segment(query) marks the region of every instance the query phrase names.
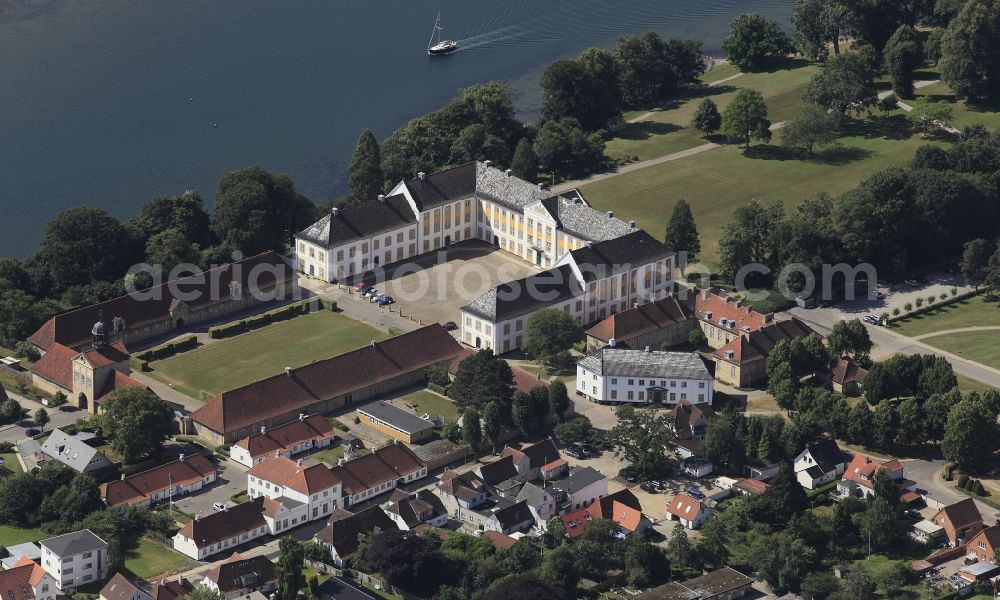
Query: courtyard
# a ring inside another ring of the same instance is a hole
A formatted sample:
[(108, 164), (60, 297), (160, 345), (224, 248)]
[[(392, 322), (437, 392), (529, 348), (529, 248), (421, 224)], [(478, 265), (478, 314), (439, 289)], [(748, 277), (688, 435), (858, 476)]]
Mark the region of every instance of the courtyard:
[(388, 338), (388, 333), (339, 313), (320, 309), (309, 314), (273, 324), (223, 340), (213, 340), (193, 350), (151, 363), (149, 376), (196, 400), (206, 401), (218, 394), (279, 373), (286, 367), (297, 368), (317, 360), (333, 357), (375, 341)]

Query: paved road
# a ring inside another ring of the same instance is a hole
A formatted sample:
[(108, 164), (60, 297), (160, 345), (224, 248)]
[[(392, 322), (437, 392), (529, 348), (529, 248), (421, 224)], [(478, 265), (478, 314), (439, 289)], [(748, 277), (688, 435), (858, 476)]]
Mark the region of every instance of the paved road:
[(18, 401), (22, 407), (29, 410), (29, 416), (17, 424), (11, 424), (0, 427), (0, 442), (16, 442), (26, 438), (25, 429), (36, 427), (30, 418), (38, 408), (45, 408), (51, 419), (45, 428), (46, 431), (74, 423), (78, 418), (87, 416), (86, 412), (75, 407), (64, 405), (58, 408), (44, 407), (41, 403), (23, 396), (11, 390), (6, 390), (9, 397)]

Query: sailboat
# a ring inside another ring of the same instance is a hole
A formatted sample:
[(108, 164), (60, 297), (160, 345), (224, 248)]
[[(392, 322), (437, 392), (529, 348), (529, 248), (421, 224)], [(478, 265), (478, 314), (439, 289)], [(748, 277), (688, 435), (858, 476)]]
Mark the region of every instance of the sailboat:
[[(445, 55), (455, 52), (459, 47), (458, 42), (451, 40), (441, 40), (441, 33), (443, 29), (441, 26), (441, 16), (439, 12), (437, 17), (431, 37), (428, 44), (427, 53), (432, 56)], [(437, 40), (435, 43), (435, 36)]]

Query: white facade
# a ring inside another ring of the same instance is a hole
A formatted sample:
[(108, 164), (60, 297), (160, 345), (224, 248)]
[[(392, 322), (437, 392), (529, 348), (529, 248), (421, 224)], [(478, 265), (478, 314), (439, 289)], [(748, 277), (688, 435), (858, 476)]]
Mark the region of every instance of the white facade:
[(266, 526), (258, 526), (213, 543), (202, 546), (198, 545), (195, 540), (187, 537), (180, 532), (173, 537), (173, 548), (191, 558), (198, 560), (203, 560), (208, 557), (229, 550), (254, 539), (264, 536), (268, 533)]
[[(589, 364), (587, 360), (581, 360), (577, 365), (576, 389), (577, 393), (595, 402), (612, 402), (642, 404), (658, 403), (673, 406), (682, 401), (687, 401), (695, 404), (712, 402), (714, 391), (714, 381), (705, 369), (705, 378), (693, 378), (682, 372), (671, 373), (656, 365), (646, 370), (637, 366), (628, 375), (610, 374)], [(662, 352), (653, 352), (654, 355), (677, 354)]]
[[(54, 580), (59, 590), (68, 590), (78, 586), (102, 582), (107, 576), (107, 545), (88, 530), (84, 530), (41, 541), (41, 566)], [(85, 544), (86, 549), (70, 554), (59, 555), (47, 542), (59, 540), (68, 536), (76, 536), (84, 533), (100, 542), (99, 544)]]
[[(294, 479), (280, 481), (267, 478), (254, 473), (253, 468), (248, 474), (247, 493), (250, 498), (265, 497), (281, 502), (286, 499), (292, 502), (284, 502), (290, 510), (279, 519), (280, 528), (273, 528), (271, 532), (273, 534), (305, 522), (327, 517), (341, 503), (341, 482), (331, 479), (331, 485), (320, 488), (303, 488), (299, 485), (289, 485), (290, 481), (298, 482), (304, 480), (301, 476)], [(323, 466), (315, 465), (311, 469), (327, 469)], [(295, 463), (289, 459), (278, 458), (270, 460), (280, 460)]]

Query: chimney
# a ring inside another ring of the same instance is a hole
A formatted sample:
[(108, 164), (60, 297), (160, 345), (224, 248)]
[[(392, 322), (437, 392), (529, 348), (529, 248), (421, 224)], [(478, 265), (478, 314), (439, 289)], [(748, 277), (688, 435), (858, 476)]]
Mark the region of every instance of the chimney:
[(286, 376), (290, 378), (292, 377), (292, 368), (288, 367), (285, 367), (284, 371), (285, 371)]
[(614, 218), (614, 212), (612, 211), (607, 211), (606, 214), (608, 219), (610, 219)]
[(371, 340), (370, 345), (373, 348), (377, 347), (376, 346), (376, 340)]
[(633, 219), (632, 221), (629, 221), (629, 228), (631, 229), (635, 229), (636, 227), (636, 223)]
[(591, 241), (587, 241), (586, 243), (586, 247), (592, 249), (593, 247), (593, 242)]
[(378, 201), (384, 203), (386, 198), (384, 194), (379, 194), (378, 197)]
[(504, 173), (506, 177), (510, 177), (512, 173), (512, 169), (506, 169), (504, 172)]
[(651, 350), (650, 346), (646, 345), (644, 349), (644, 352), (649, 353), (651, 352)]
[(610, 338), (609, 341), (609, 347), (614, 348), (616, 347), (616, 344), (617, 342), (615, 338)]
[(266, 432), (266, 426), (262, 426), (260, 429), (260, 434), (265, 434)]
[(774, 314), (772, 313), (768, 313), (764, 315), (764, 317), (765, 323), (769, 323), (773, 322), (774, 318)]
[(274, 456), (277, 458), (278, 457), (280, 457), (280, 449), (276, 449), (275, 452)]
[(185, 460), (185, 455), (184, 453), (180, 453), (179, 456), (179, 462), (184, 462)]
[(709, 298), (710, 292), (709, 288), (706, 288), (702, 289), (702, 296), (703, 300), (707, 300)]
[(307, 416), (306, 413), (299, 413), (298, 417), (300, 421), (304, 420), (306, 417)]
[(199, 521), (200, 519), (200, 512), (197, 512), (195, 516), (195, 521)]
[(417, 174), (419, 180), (424, 181), (426, 178), (426, 173), (422, 171)]
[(126, 477), (127, 476), (123, 473), (121, 476), (121, 481), (125, 481)]
[(300, 467), (302, 466), (303, 461), (304, 460), (300, 458), (298, 459), (297, 460), (297, 466)]
[(483, 162), (485, 167), (489, 168), (490, 167), (492, 166), (492, 161), (490, 160), (484, 160)]
[(545, 183), (541, 182), (538, 182), (537, 185), (538, 190), (544, 190), (545, 188)]
[(331, 210), (331, 214), (333, 218), (338, 218), (339, 214), (339, 208), (337, 207), (332, 207)]

